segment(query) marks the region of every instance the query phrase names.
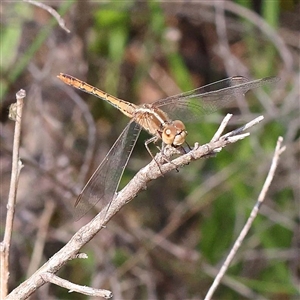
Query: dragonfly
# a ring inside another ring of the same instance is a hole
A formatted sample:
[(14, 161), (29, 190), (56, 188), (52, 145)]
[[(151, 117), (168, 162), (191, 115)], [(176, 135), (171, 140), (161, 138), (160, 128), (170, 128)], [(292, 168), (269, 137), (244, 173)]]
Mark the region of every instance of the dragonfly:
[(130, 118), (130, 120), (105, 157), (89, 179), (76, 200), (74, 214), (75, 220), (78, 220), (90, 211), (100, 200), (102, 208), (111, 202), (115, 196), (122, 176), (142, 128), (148, 132), (152, 137), (145, 141), (145, 146), (153, 159), (148, 143), (154, 143), (161, 139), (162, 143), (162, 148), (167, 145), (178, 147), (182, 146), (185, 142), (187, 131), (183, 122), (188, 122), (195, 121), (207, 114), (212, 113), (223, 107), (225, 107), (231, 102), (239, 97), (244, 96), (247, 91), (268, 84), (277, 82), (280, 79), (276, 77), (269, 77), (256, 80), (250, 80), (242, 76), (237, 76), (231, 77), (176, 95), (165, 98), (149, 104), (145, 104), (137, 105), (118, 98), (107, 93), (79, 79), (64, 73), (60, 73), (57, 77), (66, 84), (80, 90), (95, 96), (107, 102), (115, 107), (125, 115)]

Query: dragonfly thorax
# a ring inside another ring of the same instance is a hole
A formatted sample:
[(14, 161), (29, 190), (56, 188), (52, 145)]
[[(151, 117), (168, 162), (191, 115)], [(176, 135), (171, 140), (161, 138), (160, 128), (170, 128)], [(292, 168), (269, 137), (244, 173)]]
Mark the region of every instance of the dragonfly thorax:
[(167, 125), (166, 124), (162, 132), (162, 137), (161, 135), (162, 140), (165, 144), (172, 145), (176, 147), (181, 145), (185, 142), (185, 138), (187, 134), (187, 132), (185, 128), (185, 125), (180, 120), (170, 121)]

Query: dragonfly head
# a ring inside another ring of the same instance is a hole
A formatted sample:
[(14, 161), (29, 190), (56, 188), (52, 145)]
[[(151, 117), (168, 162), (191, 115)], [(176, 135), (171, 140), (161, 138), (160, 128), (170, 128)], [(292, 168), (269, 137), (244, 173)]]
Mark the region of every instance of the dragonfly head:
[(162, 140), (165, 144), (172, 145), (176, 147), (181, 145), (185, 142), (185, 138), (187, 134), (187, 132), (185, 128), (185, 126), (181, 121), (177, 120), (176, 120), (165, 126), (165, 127), (162, 133)]

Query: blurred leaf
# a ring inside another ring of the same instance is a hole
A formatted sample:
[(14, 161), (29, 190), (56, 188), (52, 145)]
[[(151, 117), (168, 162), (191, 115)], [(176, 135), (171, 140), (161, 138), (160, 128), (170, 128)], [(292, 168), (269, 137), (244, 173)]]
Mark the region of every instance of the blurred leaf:
[(96, 26), (102, 30), (111, 30), (117, 27), (121, 26), (125, 24), (129, 21), (129, 15), (127, 11), (122, 11), (120, 7), (118, 10), (110, 9), (103, 9), (101, 8), (95, 12), (95, 18)]
[(128, 33), (126, 27), (121, 27), (121, 26), (112, 31), (108, 43), (109, 41), (109, 55), (112, 61), (119, 62), (123, 60), (123, 56)]
[[(16, 64), (8, 75), (8, 84), (15, 82), (27, 66), (32, 58), (42, 45), (51, 32), (52, 28), (57, 25), (57, 21), (55, 19), (51, 19), (51, 20), (47, 26), (44, 26), (40, 32), (39, 32), (34, 41), (26, 51), (26, 52), (21, 55), (18, 59)], [(63, 16), (65, 12), (69, 9), (73, 2), (73, 0), (71, 1), (63, 2), (58, 12)], [(2, 99), (6, 93), (8, 85), (4, 85), (0, 90), (0, 99)]]
[(265, 0), (263, 1), (262, 2), (262, 13), (263, 17), (272, 27), (277, 28), (279, 24), (280, 6), (280, 2), (281, 1), (277, 0), (268, 1), (270, 0)]
[(292, 233), (290, 230), (285, 228), (278, 224), (274, 224), (272, 227), (268, 228), (265, 230), (261, 231), (261, 227), (259, 223), (257, 221), (254, 227), (259, 233), (260, 231), (260, 237), (262, 245), (263, 243), (264, 248), (275, 248), (273, 247), (280, 249), (280, 248), (285, 249), (289, 244), (290, 246), (292, 237)]
[(176, 82), (183, 91), (186, 91), (191, 90), (194, 88), (192, 82), (191, 76), (181, 56), (177, 53), (169, 53), (167, 57), (170, 70), (171, 74), (174, 76)]
[(118, 248), (116, 248), (116, 250), (114, 254), (113, 261), (114, 265), (117, 267), (121, 266), (129, 259), (129, 255), (125, 250), (120, 247)]
[(247, 8), (251, 9), (253, 2), (250, 0), (235, 0), (234, 2), (238, 4)]
[(261, 272), (260, 277), (265, 279), (258, 280), (248, 279), (242, 278), (242, 282), (256, 291), (262, 293), (266, 293), (270, 295), (278, 294), (279, 299), (286, 298), (282, 295), (286, 294), (286, 296), (296, 296), (298, 292), (294, 286), (290, 282), (289, 276), (289, 272), (285, 263), (283, 262), (279, 262)]
[(162, 36), (163, 32), (164, 34), (165, 24), (165, 18), (162, 12), (161, 6), (159, 2), (152, 0), (148, 2), (151, 12), (150, 27), (152, 32), (157, 36)]
[(17, 53), (18, 51), (18, 46), (21, 33), (21, 27), (19, 27), (13, 26), (15, 27), (9, 27), (5, 28), (1, 27), (0, 32), (1, 38), (1, 42), (0, 51), (2, 58), (6, 57), (0, 61), (0, 68), (1, 72), (5, 72), (11, 65), (14, 61)]
[[(285, 134), (285, 127), (280, 124), (279, 120), (275, 122), (270, 122), (266, 124), (264, 128), (264, 132), (262, 132), (261, 140), (261, 144), (262, 144), (264, 148), (267, 153), (273, 153), (276, 141), (276, 139), (280, 136), (284, 136)], [(266, 131), (268, 133), (273, 133), (271, 134), (265, 135)]]
[(229, 194), (226, 193), (216, 199), (215, 200), (213, 207), (211, 207), (211, 214), (205, 219), (200, 228), (202, 236), (200, 243), (201, 252), (206, 258), (209, 262), (214, 263), (218, 262), (222, 258), (224, 250), (227, 249), (230, 244), (232, 239), (234, 214), (233, 215), (234, 210), (229, 208), (233, 205)]

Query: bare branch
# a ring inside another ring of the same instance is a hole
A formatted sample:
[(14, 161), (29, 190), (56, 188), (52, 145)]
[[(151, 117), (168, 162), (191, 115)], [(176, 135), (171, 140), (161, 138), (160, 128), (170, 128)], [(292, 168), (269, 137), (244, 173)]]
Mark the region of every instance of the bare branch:
[(107, 299), (111, 298), (113, 296), (111, 291), (106, 290), (102, 289), (96, 289), (85, 286), (81, 286), (76, 284), (74, 284), (55, 275), (47, 272), (41, 275), (44, 280), (44, 281), (53, 283), (64, 288), (69, 289), (69, 292), (76, 292), (87, 295), (97, 297), (101, 297)]
[(261, 206), (265, 198), (267, 192), (273, 179), (278, 163), (280, 154), (285, 150), (285, 147), (281, 147), (283, 139), (282, 137), (279, 137), (277, 143), (269, 172), (257, 201), (251, 212), (251, 213), (245, 225), (236, 241), (233, 246), (223, 265), (220, 270), (208, 292), (204, 300), (210, 300), (224, 275), (227, 270), (237, 251), (241, 245), (246, 235), (250, 229), (253, 222), (256, 217)]
[(55, 205), (54, 201), (50, 200), (49, 200), (45, 202), (45, 207), (44, 211), (39, 220), (37, 236), (35, 244), (33, 250), (30, 263), (27, 272), (27, 278), (31, 275), (36, 271), (39, 266), (43, 256), (43, 252), (45, 244), (50, 221), (55, 209)]
[(227, 114), (225, 118), (223, 120), (221, 124), (213, 137), (211, 141), (215, 141), (218, 140), (225, 129), (228, 123), (232, 117), (234, 115), (230, 114)]
[(10, 187), (8, 199), (7, 210), (7, 216), (6, 220), (4, 236), (3, 241), (0, 246), (1, 271), (0, 272), (1, 281), (0, 286), (0, 298), (3, 299), (7, 295), (8, 289), (9, 267), (9, 253), (11, 241), (15, 208), (17, 189), (19, 177), (22, 166), (22, 164), (19, 158), (20, 139), (21, 133), (21, 125), (23, 105), (23, 101), (26, 95), (26, 91), (21, 89), (16, 95), (17, 102), (13, 106), (15, 112), (13, 118), (15, 121), (15, 126), (13, 146), (12, 163), (12, 169)]
[(249, 122), (243, 126), (235, 130), (224, 135), (225, 138), (233, 136), (243, 132), (257, 124), (263, 120), (265, 118), (262, 116), (260, 116), (256, 118)]
[(77, 254), (73, 256), (75, 257), (70, 257), (69, 260), (76, 259), (87, 259), (88, 257), (89, 256), (85, 253), (77, 253)]
[[(155, 159), (137, 173), (134, 177), (117, 195), (110, 204), (103, 208), (97, 216), (87, 224), (78, 230), (67, 244), (51, 258), (38, 270), (29, 278), (9, 294), (6, 299), (25, 299), (30, 295), (38, 288), (46, 282), (42, 277), (47, 273), (55, 274), (67, 261), (75, 258), (80, 249), (94, 237), (100, 230), (104, 229), (109, 220), (125, 205), (138, 195), (138, 193), (145, 188), (150, 181), (162, 176), (161, 170), (164, 174), (179, 167), (187, 164), (194, 160), (202, 158), (215, 153), (227, 145), (236, 141), (233, 138), (235, 132), (240, 133), (258, 122), (251, 121), (244, 126), (230, 133), (230, 139), (227, 134), (216, 140), (201, 146), (196, 145), (193, 150), (177, 158), (158, 167), (157, 161), (161, 161), (165, 162), (165, 156), (169, 157), (174, 154), (178, 154), (178, 150), (170, 146), (165, 147), (163, 152), (156, 155)], [(246, 134), (237, 136), (240, 138), (244, 138)], [(228, 122), (226, 117), (224, 122)], [(262, 118), (257, 118), (257, 119), (262, 120)], [(223, 127), (222, 123), (220, 127)]]
[(57, 21), (60, 27), (67, 32), (70, 33), (70, 30), (66, 27), (65, 22), (62, 17), (58, 14), (56, 10), (55, 10), (51, 7), (43, 3), (31, 0), (23, 0), (23, 2), (26, 2), (39, 7), (45, 10), (53, 16)]

